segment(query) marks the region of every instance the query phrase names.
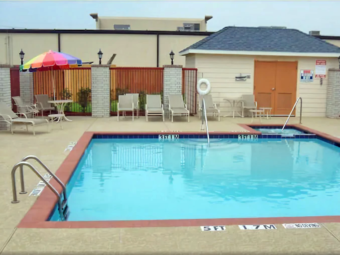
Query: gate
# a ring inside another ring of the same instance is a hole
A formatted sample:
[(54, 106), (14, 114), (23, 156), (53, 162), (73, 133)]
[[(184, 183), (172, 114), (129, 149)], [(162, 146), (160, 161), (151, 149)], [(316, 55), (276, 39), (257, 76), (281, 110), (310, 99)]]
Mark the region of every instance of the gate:
[[(19, 96), (20, 96), (20, 79), (19, 68), (17, 65), (16, 67), (12, 67), (10, 70), (10, 75), (11, 93), (11, 103), (12, 101), (12, 97)], [(12, 110), (15, 112), (17, 112), (16, 106), (13, 102), (12, 104)]]
[(187, 105), (187, 107), (191, 115), (195, 115), (197, 110), (196, 108), (197, 92), (197, 87), (196, 89), (197, 83), (197, 69), (195, 68), (183, 68), (182, 71), (182, 92), (185, 96), (185, 101)]

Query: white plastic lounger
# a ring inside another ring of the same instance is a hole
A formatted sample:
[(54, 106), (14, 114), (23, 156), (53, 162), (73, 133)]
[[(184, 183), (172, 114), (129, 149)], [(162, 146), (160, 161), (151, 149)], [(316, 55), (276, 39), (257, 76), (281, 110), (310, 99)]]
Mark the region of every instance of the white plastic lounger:
[(178, 95), (169, 95), (169, 119), (170, 119), (172, 115), (172, 123), (173, 121), (173, 117), (176, 116), (187, 116), (188, 121), (189, 123), (189, 110), (187, 110), (187, 107), (185, 103), (184, 105), (183, 96), (180, 94), (176, 94)]
[(202, 105), (202, 98), (204, 98), (205, 102), (207, 115), (211, 114), (215, 117), (216, 116), (218, 117), (218, 121), (220, 121), (220, 111), (215, 103), (213, 103), (212, 97), (209, 93), (208, 95), (203, 95), (205, 96), (199, 95), (199, 117), (201, 117)]
[[(4, 120), (2, 121), (4, 121), (10, 125), (10, 129), (12, 134), (13, 134), (13, 125), (16, 124), (25, 125), (28, 132), (28, 125), (32, 125), (33, 129), (33, 135), (35, 135), (35, 131), (34, 127), (39, 124), (47, 124), (47, 130), (49, 133), (49, 123), (47, 119), (24, 118), (20, 118), (13, 112), (9, 106), (2, 102), (0, 102), (0, 115)], [(22, 114), (22, 115), (26, 116), (23, 114)]]
[(33, 105), (31, 105), (25, 104), (20, 96), (16, 96), (18, 97), (12, 97), (13, 101), (14, 99), (15, 104), (17, 107), (17, 112), (20, 114), (25, 115), (23, 116), (27, 117), (27, 115), (32, 115), (33, 119), (35, 116), (35, 115), (39, 113), (39, 110)]
[(145, 113), (146, 111), (146, 121), (148, 121), (148, 116), (162, 116), (164, 123), (164, 113), (163, 104), (161, 103), (161, 99), (160, 95), (147, 95), (146, 98)]

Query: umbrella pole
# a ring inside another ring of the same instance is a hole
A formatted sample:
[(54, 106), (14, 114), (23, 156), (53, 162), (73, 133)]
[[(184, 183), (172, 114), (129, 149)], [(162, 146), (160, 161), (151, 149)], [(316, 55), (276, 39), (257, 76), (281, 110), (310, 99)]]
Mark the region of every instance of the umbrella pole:
[(53, 87), (54, 101), (55, 99), (55, 79), (54, 81), (55, 78), (53, 68), (52, 66), (52, 81)]

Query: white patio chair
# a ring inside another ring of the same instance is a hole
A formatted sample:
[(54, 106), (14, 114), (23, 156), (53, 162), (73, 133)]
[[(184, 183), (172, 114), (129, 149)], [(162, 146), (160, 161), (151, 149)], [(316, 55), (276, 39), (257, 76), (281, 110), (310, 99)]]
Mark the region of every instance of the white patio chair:
[(163, 104), (161, 103), (161, 99), (160, 95), (146, 95), (146, 100), (145, 111), (146, 121), (148, 121), (148, 116), (162, 116), (164, 123), (164, 113)]
[(51, 115), (51, 111), (55, 109), (55, 107), (51, 105), (53, 104), (48, 103), (49, 100), (48, 95), (42, 94), (40, 95), (35, 95), (37, 108), (40, 112), (41, 110), (41, 116), (43, 116), (43, 112), (45, 111), (49, 111)]
[(133, 101), (133, 97), (130, 95), (119, 95), (118, 99), (117, 108), (117, 119), (119, 122), (119, 112), (123, 112), (125, 114), (126, 111), (131, 111), (132, 113), (132, 121), (134, 121), (134, 109), (135, 109)]
[(33, 129), (33, 135), (35, 135), (35, 131), (34, 127), (39, 124), (47, 124), (47, 129), (49, 133), (49, 123), (47, 119), (43, 119), (27, 118), (25, 114), (21, 114), (26, 117), (24, 118), (20, 118), (13, 112), (9, 106), (2, 102), (0, 102), (0, 115), (4, 120), (4, 121), (10, 125), (10, 129), (12, 134), (13, 134), (13, 125), (25, 125), (26, 127), (27, 132), (28, 130), (28, 125), (32, 125)]
[(213, 100), (211, 95), (210, 94), (206, 95), (203, 95), (205, 96), (199, 95), (199, 116), (201, 119), (202, 109), (202, 99), (206, 100), (205, 101), (207, 117), (209, 114), (212, 115), (213, 117), (217, 116), (218, 117), (218, 121), (220, 121), (220, 111), (217, 107), (217, 104), (213, 103)]
[(248, 111), (251, 110), (256, 110), (257, 108), (257, 103), (253, 94), (244, 94), (246, 95), (242, 95), (242, 100), (243, 98), (242, 105), (242, 116), (244, 116), (244, 110)]
[(180, 94), (176, 94), (178, 95), (169, 95), (169, 119), (170, 119), (172, 115), (172, 123), (173, 121), (173, 117), (176, 116), (187, 116), (188, 121), (189, 123), (189, 110), (188, 110), (186, 105), (183, 100), (183, 96)]
[(33, 105), (25, 104), (20, 96), (16, 96), (18, 97), (12, 97), (13, 101), (14, 101), (17, 108), (17, 113), (25, 115), (26, 118), (28, 114), (29, 115), (33, 115), (32, 116), (34, 119), (35, 115), (39, 113), (39, 111), (36, 107), (36, 106), (32, 104)]

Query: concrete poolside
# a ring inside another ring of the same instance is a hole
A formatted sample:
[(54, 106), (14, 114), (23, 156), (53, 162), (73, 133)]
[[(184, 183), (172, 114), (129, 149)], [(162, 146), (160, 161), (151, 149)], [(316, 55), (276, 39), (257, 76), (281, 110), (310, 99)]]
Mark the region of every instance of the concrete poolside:
[[(51, 125), (52, 131), (48, 134), (44, 125), (36, 128), (36, 136), (22, 130), (12, 135), (8, 132), (0, 132), (1, 145), (0, 156), (0, 254), (40, 254), (44, 253), (69, 254), (73, 253), (86, 254), (159, 254), (163, 253), (176, 254), (266, 254), (340, 254), (340, 223), (326, 223), (319, 229), (284, 229), (282, 225), (276, 224), (278, 230), (256, 231), (242, 231), (236, 226), (227, 226), (226, 231), (216, 232), (202, 232), (199, 227), (194, 227), (103, 229), (16, 229), (17, 225), (37, 198), (26, 195), (19, 195), (20, 204), (11, 204), (12, 196), (10, 172), (14, 164), (18, 162), (27, 155), (37, 155), (54, 173), (69, 153), (63, 152), (70, 142), (76, 142), (85, 131), (137, 131), (141, 132), (154, 131), (200, 131), (200, 120), (196, 117), (191, 117), (189, 123), (184, 119), (172, 123), (167, 120), (164, 124), (159, 118), (154, 118), (149, 122), (145, 122), (145, 118), (141, 117), (133, 122), (127, 117), (118, 122), (115, 117), (104, 119), (99, 119), (88, 117), (69, 117), (74, 121), (62, 124), (65, 129), (61, 130), (59, 125)], [(303, 125), (311, 128), (340, 138), (340, 120), (321, 118), (303, 118)], [(250, 123), (250, 119), (233, 118), (221, 118), (221, 122), (209, 121), (209, 131), (243, 131), (238, 123)], [(34, 174), (27, 171), (25, 175), (26, 187), (29, 193), (39, 181)], [(285, 118), (273, 118), (269, 120), (262, 120), (263, 124), (277, 124), (284, 123)], [(292, 118), (290, 124), (298, 123), (298, 118)]]

